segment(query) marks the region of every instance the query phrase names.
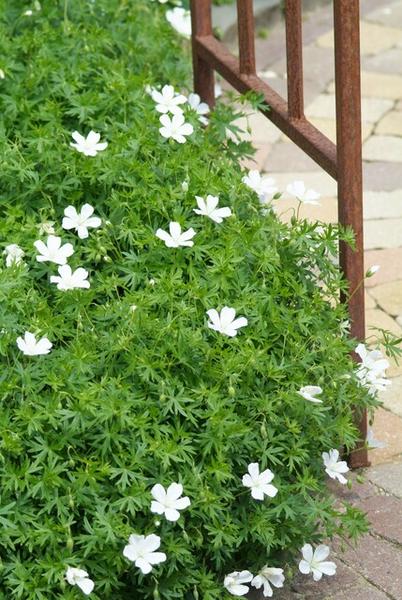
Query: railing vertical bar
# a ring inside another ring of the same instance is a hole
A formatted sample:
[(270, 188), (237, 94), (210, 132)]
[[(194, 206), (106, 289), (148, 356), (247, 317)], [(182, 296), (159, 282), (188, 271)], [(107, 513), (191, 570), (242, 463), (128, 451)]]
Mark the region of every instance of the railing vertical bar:
[[(362, 182), (361, 92), (360, 65), (360, 39), (359, 0), (334, 0), (336, 106), (337, 124), (338, 195), (339, 222), (343, 225), (351, 226), (355, 234), (356, 249), (352, 250), (350, 246), (341, 241), (340, 248), (340, 259), (341, 267), (350, 284), (350, 297), (348, 303), (351, 325), (351, 336), (359, 340), (364, 340), (365, 336), (364, 261)], [(367, 413), (357, 417), (361, 436), (361, 443), (348, 459), (353, 468), (369, 466), (368, 454), (365, 444), (367, 433)]]
[(212, 35), (211, 0), (191, 0), (192, 37), (193, 74), (194, 76), (194, 91), (200, 95), (201, 99), (211, 107), (215, 105), (214, 76), (214, 72), (210, 65), (199, 56), (196, 42), (196, 38)]
[(302, 7), (301, 0), (286, 0), (285, 10), (286, 14), (286, 41), (287, 63), (288, 110), (290, 119), (301, 119), (304, 115), (303, 54), (302, 31)]
[(254, 30), (253, 0), (237, 0), (238, 27), (239, 51), (240, 73), (247, 75), (252, 75), (256, 73), (255, 53)]

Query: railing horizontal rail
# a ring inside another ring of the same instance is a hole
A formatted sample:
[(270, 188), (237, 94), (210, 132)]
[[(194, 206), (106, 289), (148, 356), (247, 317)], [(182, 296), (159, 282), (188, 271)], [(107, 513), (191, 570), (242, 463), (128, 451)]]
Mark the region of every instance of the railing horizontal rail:
[(226, 47), (213, 36), (204, 36), (196, 39), (197, 53), (206, 61), (236, 89), (241, 93), (252, 90), (263, 93), (268, 108), (263, 112), (267, 117), (326, 171), (333, 177), (337, 179), (337, 153), (335, 144), (304, 118), (289, 120), (287, 103), (268, 85), (256, 75), (250, 75), (246, 76), (240, 72), (239, 61)]

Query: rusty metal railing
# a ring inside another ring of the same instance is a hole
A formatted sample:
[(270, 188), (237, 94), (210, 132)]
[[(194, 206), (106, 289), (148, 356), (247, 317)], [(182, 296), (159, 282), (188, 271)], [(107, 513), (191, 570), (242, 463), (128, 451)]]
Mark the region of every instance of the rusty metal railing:
[[(351, 226), (355, 233), (356, 245), (355, 251), (345, 243), (340, 243), (340, 265), (351, 287), (348, 305), (351, 322), (351, 335), (360, 341), (365, 338), (364, 295), (363, 215), (362, 206), (362, 182), (360, 48), (359, 0), (334, 0), (336, 117), (337, 123), (337, 141), (336, 145), (307, 120), (304, 114), (303, 60), (302, 53), (302, 0), (285, 0), (287, 71), (288, 102), (256, 75), (253, 0), (237, 0), (239, 49), (239, 58), (233, 55), (213, 34), (211, 14), (211, 0), (191, 0), (193, 65), (195, 90), (209, 106), (214, 106), (214, 70), (241, 93), (252, 90), (262, 93), (268, 108), (261, 111), (299, 147), (338, 182), (338, 212), (340, 224)], [(368, 456), (365, 444), (367, 433), (367, 414), (363, 414), (358, 423), (362, 441), (351, 455), (349, 461), (351, 466), (355, 468), (368, 465)]]

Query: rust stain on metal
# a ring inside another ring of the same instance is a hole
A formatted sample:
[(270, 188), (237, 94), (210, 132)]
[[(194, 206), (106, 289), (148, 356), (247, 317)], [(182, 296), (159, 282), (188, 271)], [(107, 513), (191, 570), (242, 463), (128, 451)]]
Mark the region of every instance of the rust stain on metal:
[(286, 43), (287, 65), (288, 108), (289, 116), (290, 119), (301, 119), (304, 115), (304, 94), (303, 71), (303, 56), (302, 33), (302, 9), (301, 0), (287, 0), (285, 7), (286, 23)]
[(240, 71), (242, 74), (249, 75), (255, 74), (256, 71), (255, 58), (254, 25), (253, 0), (237, 0), (238, 26), (239, 51)]
[[(256, 75), (255, 60), (253, 2), (249, 0), (237, 0), (239, 43), (239, 58), (233, 55), (213, 34), (211, 17), (211, 0), (191, 0), (192, 24), (192, 41), (195, 91), (212, 107), (214, 103), (214, 71), (218, 71), (240, 94), (252, 90), (263, 93), (267, 107), (261, 111), (299, 147), (338, 182), (339, 223), (353, 227), (356, 239), (356, 250), (343, 243), (340, 244), (340, 262), (344, 275), (348, 279), (351, 293), (348, 303), (352, 336), (361, 341), (365, 336), (364, 303), (364, 285), (362, 184), (360, 50), (359, 0), (334, 0), (335, 64), (337, 130), (337, 145), (334, 144), (304, 117), (303, 59), (302, 54), (302, 0), (285, 0), (288, 89), (288, 103)], [(356, 415), (362, 441), (349, 458), (350, 465), (355, 468), (369, 465), (365, 443), (367, 432), (367, 413)]]

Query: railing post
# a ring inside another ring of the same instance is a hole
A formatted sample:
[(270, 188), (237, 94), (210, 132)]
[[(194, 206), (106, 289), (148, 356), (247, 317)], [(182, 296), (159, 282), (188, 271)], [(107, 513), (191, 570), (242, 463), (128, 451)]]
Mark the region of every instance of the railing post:
[(214, 71), (208, 63), (199, 56), (196, 41), (197, 37), (209, 36), (212, 35), (211, 0), (191, 0), (192, 37), (193, 74), (194, 76), (194, 91), (199, 94), (202, 100), (207, 103), (212, 108), (215, 103), (214, 78)]
[(303, 62), (302, 25), (302, 11), (301, 0), (286, 0), (285, 10), (286, 12), (286, 42), (287, 64), (288, 111), (289, 119), (302, 119), (304, 116), (304, 101)]
[[(352, 250), (344, 241), (340, 245), (340, 261), (343, 272), (349, 282), (350, 290), (349, 309), (352, 337), (362, 341), (365, 337), (364, 259), (362, 181), (361, 97), (359, 0), (334, 0), (336, 105), (337, 125), (338, 200), (339, 222), (343, 225), (351, 226), (355, 234), (356, 249)], [(365, 413), (357, 419), (362, 441), (349, 458), (350, 466), (354, 468), (369, 466), (367, 449), (364, 447), (367, 434), (367, 414)]]
[(240, 74), (252, 75), (256, 74), (255, 54), (254, 27), (253, 0), (237, 0), (238, 29), (239, 47), (239, 54)]

